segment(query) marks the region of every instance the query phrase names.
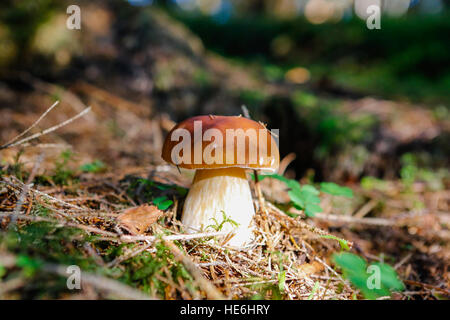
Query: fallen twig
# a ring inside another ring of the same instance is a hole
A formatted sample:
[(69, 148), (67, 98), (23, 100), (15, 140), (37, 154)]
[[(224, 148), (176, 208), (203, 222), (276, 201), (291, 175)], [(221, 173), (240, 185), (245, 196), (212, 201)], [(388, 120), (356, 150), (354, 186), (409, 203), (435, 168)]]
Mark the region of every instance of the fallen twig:
[(54, 108), (58, 105), (59, 101), (57, 101), (45, 111), (33, 124), (24, 131), (0, 147), (0, 149), (4, 149), (11, 145), (16, 141), (27, 133), (32, 129)]
[(7, 144), (0, 147), (0, 150), (20, 145), (35, 139), (52, 132), (58, 129), (71, 123), (72, 122), (88, 113), (91, 109), (91, 107), (88, 107), (78, 114), (71, 118), (59, 124), (32, 135), (28, 137), (12, 143), (11, 144)]

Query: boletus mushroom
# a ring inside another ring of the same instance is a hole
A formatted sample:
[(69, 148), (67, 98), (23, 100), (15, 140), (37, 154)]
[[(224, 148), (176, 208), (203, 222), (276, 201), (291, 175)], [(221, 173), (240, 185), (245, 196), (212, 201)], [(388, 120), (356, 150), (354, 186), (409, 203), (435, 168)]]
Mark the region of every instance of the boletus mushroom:
[(214, 231), (208, 227), (214, 226), (222, 231), (235, 234), (225, 245), (240, 248), (250, 243), (253, 238), (253, 219), (255, 212), (250, 188), (246, 174), (246, 169), (261, 170), (272, 172), (277, 171), (279, 164), (279, 153), (277, 145), (271, 133), (261, 123), (239, 116), (214, 116), (210, 115), (193, 117), (183, 121), (174, 127), (167, 136), (162, 150), (162, 158), (169, 163), (183, 168), (196, 170), (192, 185), (185, 200), (182, 216), (182, 222), (188, 233), (207, 231)]

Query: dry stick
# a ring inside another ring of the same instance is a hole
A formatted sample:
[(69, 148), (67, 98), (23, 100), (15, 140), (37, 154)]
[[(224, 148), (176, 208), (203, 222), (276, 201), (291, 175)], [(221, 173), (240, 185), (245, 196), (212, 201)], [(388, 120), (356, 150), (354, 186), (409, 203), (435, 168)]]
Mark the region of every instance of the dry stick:
[(145, 241), (155, 241), (160, 238), (166, 241), (185, 241), (194, 239), (214, 237), (215, 236), (222, 236), (228, 234), (229, 232), (222, 231), (220, 232), (208, 232), (204, 233), (182, 234), (178, 234), (166, 236), (159, 237), (155, 236), (134, 236), (124, 235), (119, 238), (124, 242)]
[(75, 116), (59, 124), (32, 135), (28, 137), (13, 143), (12, 144), (0, 147), (0, 150), (3, 149), (23, 144), (29, 141), (52, 132), (66, 125), (83, 116), (88, 113), (91, 109), (91, 107), (88, 107), (81, 112)]
[(9, 141), (5, 144), (1, 146), (0, 145), (0, 149), (4, 149), (11, 145), (16, 141), (27, 133), (32, 129), (54, 108), (58, 105), (59, 101), (56, 101), (53, 105), (44, 112), (31, 126), (21, 133)]
[(320, 213), (316, 213), (314, 217), (318, 219), (338, 222), (349, 223), (357, 223), (370, 225), (383, 226), (392, 226), (396, 224), (395, 221), (389, 220), (390, 219), (378, 218), (358, 218), (354, 216), (340, 215), (328, 214)]
[(206, 293), (208, 298), (218, 300), (224, 300), (225, 296), (208, 280), (204, 278), (201, 272), (194, 262), (187, 256), (183, 254), (179, 248), (171, 241), (164, 241), (165, 245), (169, 248), (173, 255), (176, 260), (182, 263), (191, 274), (197, 283)]

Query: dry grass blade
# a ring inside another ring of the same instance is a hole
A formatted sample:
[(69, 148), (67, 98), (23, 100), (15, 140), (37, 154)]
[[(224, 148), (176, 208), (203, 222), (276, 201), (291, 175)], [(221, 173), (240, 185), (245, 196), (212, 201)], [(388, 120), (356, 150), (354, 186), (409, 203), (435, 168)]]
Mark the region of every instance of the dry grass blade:
[(33, 124), (21, 133), (15, 137), (5, 144), (1, 146), (0, 145), (0, 150), (3, 149), (5, 149), (12, 145), (13, 145), (13, 143), (23, 136), (35, 127), (40, 121), (46, 117), (46, 115), (58, 105), (59, 101), (57, 101), (45, 111)]
[(71, 118), (59, 124), (32, 135), (28, 137), (12, 143), (8, 145), (8, 144), (1, 147), (0, 146), (0, 150), (3, 149), (20, 145), (35, 139), (52, 132), (58, 130), (58, 129), (67, 125), (88, 113), (91, 109), (91, 107), (88, 107), (78, 114)]

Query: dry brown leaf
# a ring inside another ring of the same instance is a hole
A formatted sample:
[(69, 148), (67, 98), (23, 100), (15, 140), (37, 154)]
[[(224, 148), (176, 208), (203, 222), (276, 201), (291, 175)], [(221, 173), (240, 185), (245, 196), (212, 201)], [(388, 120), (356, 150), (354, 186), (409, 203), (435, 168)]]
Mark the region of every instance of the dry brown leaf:
[(140, 206), (127, 209), (123, 213), (118, 216), (118, 221), (128, 230), (133, 234), (140, 234), (144, 233), (147, 229), (149, 227), (159, 219), (164, 213), (155, 206), (153, 205), (144, 204)]
[(299, 266), (298, 271), (305, 276), (309, 276), (309, 275), (317, 273), (323, 270), (324, 269), (323, 265), (315, 261), (311, 263), (306, 263)]

